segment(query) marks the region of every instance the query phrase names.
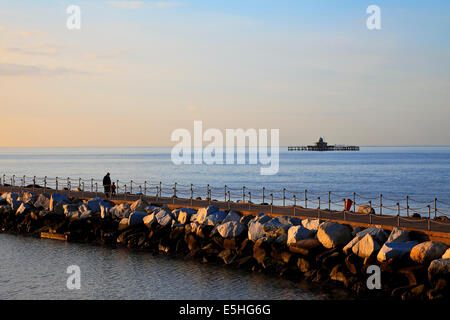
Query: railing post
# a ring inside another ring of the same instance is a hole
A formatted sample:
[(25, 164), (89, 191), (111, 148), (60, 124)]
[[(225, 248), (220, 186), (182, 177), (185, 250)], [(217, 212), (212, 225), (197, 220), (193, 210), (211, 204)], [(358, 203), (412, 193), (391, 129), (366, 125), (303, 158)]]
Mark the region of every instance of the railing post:
[(285, 206), (285, 193), (286, 189), (284, 187), (283, 189), (283, 206)]
[(95, 189), (96, 197), (98, 197), (98, 184), (96, 181), (95, 185)]
[(93, 187), (94, 181), (93, 183), (93, 178), (91, 178), (91, 192), (93, 192)]
[(158, 202), (159, 200), (159, 186), (156, 186), (156, 196)]
[(84, 193), (85, 189), (85, 185), (83, 181), (82, 183), (82, 190)]
[(81, 190), (81, 178), (78, 179), (79, 181), (78, 189), (79, 187)]
[(3, 181), (3, 186), (4, 186), (6, 182), (5, 183), (5, 179), (6, 175), (4, 173), (3, 175), (3, 179), (2, 183)]
[(56, 190), (58, 190), (58, 177), (55, 178)]
[[(371, 200), (368, 201), (369, 205), (369, 208), (372, 209), (372, 204)], [(372, 211), (371, 209), (370, 212)]]
[(173, 197), (175, 198), (176, 197), (177, 187), (177, 182), (175, 182), (174, 185), (174, 193)]
[(381, 217), (382, 213), (382, 208), (383, 204), (382, 200), (383, 196), (384, 195), (380, 194), (380, 206), (379, 213)]
[(147, 181), (144, 181), (144, 196), (146, 196), (147, 185)]
[(321, 205), (321, 200), (319, 195), (318, 200), (318, 208), (320, 211)]
[(193, 185), (191, 182), (190, 187), (190, 195), (191, 203), (192, 205), (193, 193)]
[(353, 212), (356, 212), (356, 208), (355, 210), (356, 206), (356, 194), (354, 191), (353, 196)]
[(294, 201), (294, 216), (296, 216), (296, 195), (293, 195)]
[(262, 203), (265, 203), (265, 187), (263, 187), (262, 190)]
[(271, 213), (273, 213), (273, 194), (272, 193), (270, 194), (271, 200)]
[(139, 192), (141, 200), (142, 198), (142, 194), (143, 196), (142, 191), (142, 187), (143, 186), (139, 185)]
[(249, 211), (251, 208), (251, 192), (249, 192)]
[(331, 191), (328, 191), (328, 210), (331, 211)]
[(71, 189), (70, 177), (67, 177), (67, 186), (70, 191)]
[(226, 202), (227, 190), (227, 185), (225, 185), (224, 188), (224, 202)]
[(47, 186), (47, 176), (45, 176), (44, 179), (44, 188), (48, 187)]
[(437, 214), (437, 198), (435, 198), (434, 201), (434, 217), (436, 220)]
[(130, 194), (134, 193), (133, 192), (133, 180), (131, 180), (130, 183)]
[(409, 217), (409, 196), (406, 196), (406, 207), (407, 217)]
[[(230, 199), (231, 194), (229, 190), (228, 193), (228, 204), (230, 202), (231, 198)], [(230, 209), (230, 204), (229, 207)]]
[(24, 174), (23, 179), (23, 186), (25, 189), (26, 185), (26, 177)]
[(428, 231), (432, 230), (431, 229), (430, 218), (431, 220), (431, 207), (430, 205), (426, 206), (428, 207), (428, 224), (427, 222), (428, 226)]
[(33, 179), (33, 193), (35, 190), (36, 180), (36, 176), (34, 176)]
[(12, 178), (12, 186), (15, 186), (15, 175), (13, 175)]
[(245, 186), (243, 186), (242, 189), (242, 200), (244, 203), (245, 199)]
[(400, 227), (400, 205), (399, 203), (395, 204), (397, 205), (397, 227)]
[(304, 192), (304, 196), (305, 208), (307, 208), (307, 191), (305, 188)]
[(127, 193), (127, 186), (125, 183), (124, 188), (124, 195), (126, 199)]
[(206, 191), (207, 191), (206, 196), (207, 200), (209, 197), (209, 184), (207, 184)]

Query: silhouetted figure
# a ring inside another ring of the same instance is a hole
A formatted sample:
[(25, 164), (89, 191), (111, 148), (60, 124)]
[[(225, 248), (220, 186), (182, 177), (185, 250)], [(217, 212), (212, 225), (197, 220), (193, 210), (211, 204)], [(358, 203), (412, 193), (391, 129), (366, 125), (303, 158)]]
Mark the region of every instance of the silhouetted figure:
[(113, 196), (116, 195), (116, 186), (114, 182), (113, 182), (111, 186), (111, 193)]
[(105, 195), (108, 197), (111, 189), (111, 183), (110, 174), (109, 171), (103, 179), (103, 183)]

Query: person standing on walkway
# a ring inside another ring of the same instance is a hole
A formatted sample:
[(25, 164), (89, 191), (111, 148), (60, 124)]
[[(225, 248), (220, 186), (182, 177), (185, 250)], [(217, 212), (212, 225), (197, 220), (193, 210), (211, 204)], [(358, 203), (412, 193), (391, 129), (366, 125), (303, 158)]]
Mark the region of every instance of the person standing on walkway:
[(105, 195), (108, 197), (109, 197), (110, 192), (111, 188), (111, 184), (110, 173), (108, 172), (103, 179), (103, 183)]

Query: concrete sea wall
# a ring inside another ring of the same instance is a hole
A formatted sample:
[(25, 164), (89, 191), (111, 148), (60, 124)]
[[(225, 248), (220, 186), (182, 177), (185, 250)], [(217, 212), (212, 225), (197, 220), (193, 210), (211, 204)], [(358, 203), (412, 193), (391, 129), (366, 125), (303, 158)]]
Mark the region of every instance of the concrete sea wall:
[[(450, 251), (447, 243), (430, 240), (426, 233), (399, 229), (385, 230), (375, 227), (362, 228), (335, 222), (316, 219), (302, 219), (290, 216), (251, 215), (233, 211), (225, 211), (213, 206), (198, 209), (186, 208), (175, 209), (139, 200), (132, 203), (123, 202), (119, 203), (100, 199), (79, 199), (61, 194), (34, 194), (30, 192), (3, 193), (0, 198), (0, 230), (4, 232), (64, 239), (76, 242), (86, 242), (114, 246), (123, 246), (156, 254), (176, 255), (196, 259), (204, 263), (223, 263), (231, 267), (244, 268), (250, 271), (273, 273), (296, 281), (301, 277), (328, 287), (345, 287), (359, 297), (393, 299), (449, 299)], [(381, 277), (376, 277), (378, 269)]]

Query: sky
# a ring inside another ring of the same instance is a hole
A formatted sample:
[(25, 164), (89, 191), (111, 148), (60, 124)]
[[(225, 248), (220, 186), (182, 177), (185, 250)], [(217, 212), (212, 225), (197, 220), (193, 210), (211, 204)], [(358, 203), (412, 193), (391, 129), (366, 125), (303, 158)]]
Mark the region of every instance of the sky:
[[(192, 131), (194, 120), (203, 121), (203, 129), (280, 129), (280, 145), (309, 145), (322, 135), (330, 144), (383, 145), (450, 145), (450, 1), (311, 1), (226, 0), (222, 1), (116, 1), (0, 0), (0, 146), (172, 146), (171, 132), (182, 127)], [(381, 9), (381, 30), (369, 30), (365, 24), (369, 16), (365, 9), (375, 4)], [(72, 4), (81, 8), (81, 30), (69, 30), (65, 24), (70, 15), (65, 11)]]

